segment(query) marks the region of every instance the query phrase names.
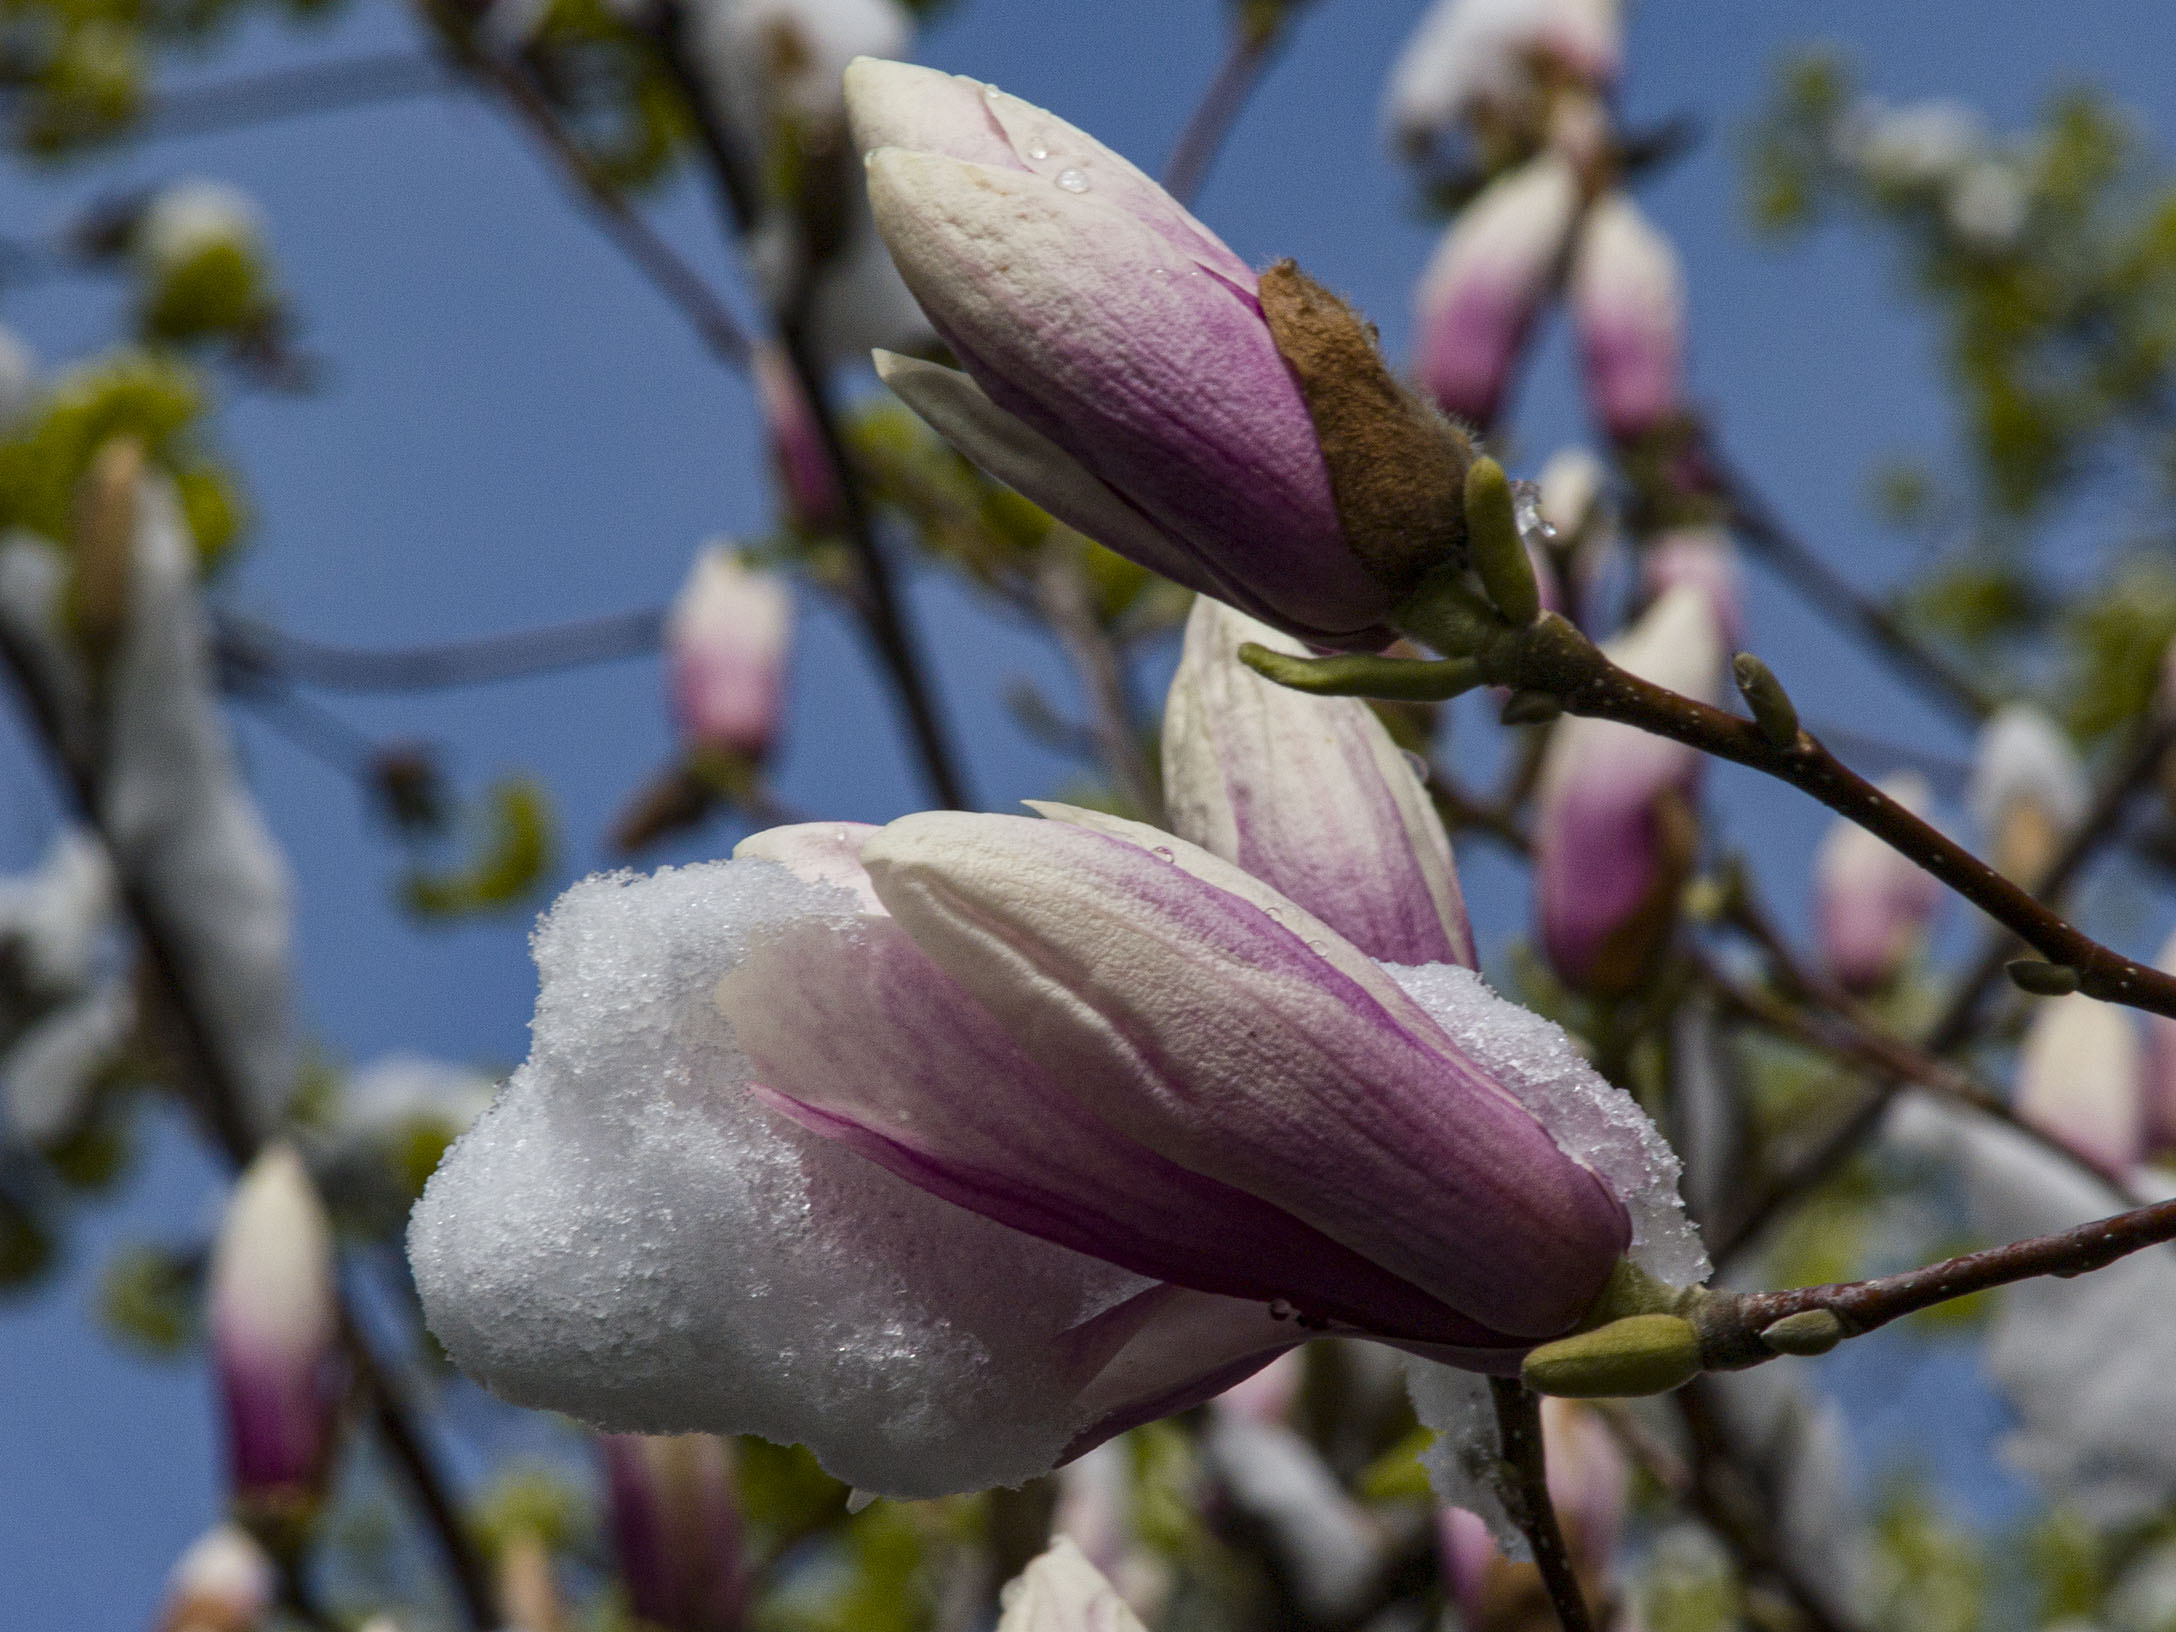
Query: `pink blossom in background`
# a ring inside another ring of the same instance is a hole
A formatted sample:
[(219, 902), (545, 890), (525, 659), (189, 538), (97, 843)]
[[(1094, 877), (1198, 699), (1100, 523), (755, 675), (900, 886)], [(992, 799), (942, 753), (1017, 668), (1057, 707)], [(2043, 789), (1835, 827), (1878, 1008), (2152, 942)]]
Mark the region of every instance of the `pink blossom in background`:
[(1447, 412), (1483, 427), (1495, 421), (1535, 322), (1549, 294), (1579, 210), (1579, 183), (1569, 163), (1547, 152), (1487, 186), (1449, 225), (1416, 291), (1417, 374), (1425, 391)]
[[(1823, 967), (1844, 989), (1861, 994), (1887, 985), (1922, 941), (1944, 895), (1940, 882), (1889, 844), (1856, 824), (1838, 818), (1824, 837), (1814, 859), (1814, 923)], [(1925, 817), (1932, 809), (1933, 791), (1918, 773), (1901, 772), (1882, 780), (1881, 789), (1913, 814)]]
[(665, 638), (670, 693), (677, 723), (691, 744), (759, 760), (770, 750), (780, 725), (784, 666), (791, 625), (791, 597), (780, 576), (749, 566), (732, 548), (712, 545), (700, 554), (668, 617)]
[(1682, 272), (1674, 249), (1627, 195), (1616, 191), (1589, 207), (1573, 258), (1570, 289), (1587, 398), (1597, 418), (1614, 440), (1634, 441), (1666, 423), (1685, 408), (1685, 298)]
[(339, 1394), (339, 1324), (331, 1227), (307, 1172), (293, 1148), (281, 1143), (264, 1150), (237, 1181), (208, 1270), (209, 1349), (227, 1419), (231, 1483), (238, 1501), (282, 1510), (313, 1499), (327, 1471)]

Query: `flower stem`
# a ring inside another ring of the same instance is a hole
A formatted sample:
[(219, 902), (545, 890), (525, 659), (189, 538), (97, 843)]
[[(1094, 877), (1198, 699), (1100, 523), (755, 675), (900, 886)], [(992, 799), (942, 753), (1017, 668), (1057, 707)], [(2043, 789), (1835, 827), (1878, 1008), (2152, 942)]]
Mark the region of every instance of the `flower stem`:
[(1581, 1591), (1547, 1488), (1545, 1451), (1540, 1418), (1540, 1397), (1516, 1379), (1489, 1378), (1503, 1461), (1509, 1471), (1508, 1487), (1502, 1492), (1507, 1510), (1529, 1543), (1546, 1592), (1563, 1632), (1593, 1632), (1594, 1622)]

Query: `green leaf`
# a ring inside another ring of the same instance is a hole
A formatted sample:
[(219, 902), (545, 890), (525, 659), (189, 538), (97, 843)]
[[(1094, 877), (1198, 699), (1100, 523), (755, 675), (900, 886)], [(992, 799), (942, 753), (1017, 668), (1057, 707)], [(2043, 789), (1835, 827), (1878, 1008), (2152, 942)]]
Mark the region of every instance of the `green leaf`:
[(203, 1266), (201, 1256), (155, 1245), (139, 1244), (120, 1248), (104, 1267), (97, 1297), (98, 1317), (116, 1339), (141, 1355), (162, 1359), (177, 1357), (194, 1345), (200, 1336), (199, 1297)]
[(476, 834), (476, 855), (466, 865), (444, 872), (411, 871), (401, 883), (402, 898), (409, 909), (426, 918), (452, 918), (515, 910), (529, 903), (556, 867), (556, 829), (547, 796), (538, 784), (526, 778), (508, 778), (495, 783), (486, 793), (487, 813)]

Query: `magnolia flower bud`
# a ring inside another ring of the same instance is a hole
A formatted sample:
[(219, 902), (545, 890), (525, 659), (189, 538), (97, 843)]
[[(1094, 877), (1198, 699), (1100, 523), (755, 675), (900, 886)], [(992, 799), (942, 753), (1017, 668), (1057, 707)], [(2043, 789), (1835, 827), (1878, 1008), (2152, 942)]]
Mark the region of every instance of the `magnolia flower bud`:
[(1460, 543), (1464, 438), (1394, 382), (1362, 321), (1288, 265), (1257, 274), (1150, 179), (1085, 132), (996, 88), (898, 63), (861, 59), (847, 71), (847, 95), (878, 227), (907, 283), (967, 373), (879, 355), (885, 382), (966, 455), (1079, 531), (1155, 570), (1318, 644), (1377, 649), (1389, 642), (1388, 614)]
[(1369, 1337), (1466, 1369), (1511, 1373), (1537, 1342), (1569, 1331), (1618, 1272), (1638, 1217), (1643, 1252), (1694, 1259), (1671, 1192), (1676, 1165), (1626, 1095), (1602, 1082), (1552, 1026), (1496, 997), (1461, 967), (1386, 970), (1288, 897), (1182, 839), (1113, 816), (1046, 806), (1050, 820), (935, 812), (872, 830), (827, 823), (758, 835), (732, 863), (590, 880), (556, 907), (534, 940), (543, 980), (532, 1057), (439, 1168), (411, 1220), (410, 1253), (429, 1322), (458, 1363), (515, 1401), (574, 1412), (607, 1427), (745, 1432), (808, 1444), (831, 1471), (870, 1493), (918, 1497), (1020, 1482), (1142, 1423), (1211, 1399), (1318, 1331)]
[(844, 516), (844, 499), (832, 458), (806, 394), (784, 353), (768, 344), (755, 350), (753, 376), (773, 463), (789, 520), (802, 531), (819, 532), (838, 525)]
[(2122, 1173), (2140, 1162), (2146, 1146), (2139, 1042), (2128, 1010), (2077, 993), (2037, 1002), (2019, 1057), (2014, 1107), (2018, 1116), (2111, 1171)]
[[(1696, 750), (1614, 721), (1570, 717), (1555, 728), (1540, 775), (1534, 844), (1536, 896), (1542, 943), (1558, 974), (1576, 987), (1610, 995), (1633, 990), (1647, 978), (1674, 922), (1677, 895), (1691, 864), (1696, 835), (1692, 805), (1704, 762)], [(1720, 702), (1724, 646), (1712, 606), (1705, 593), (1687, 584), (1672, 590), (1605, 648), (1614, 661), (1637, 676), (1703, 701)]]
[(269, 1623), (277, 1595), (276, 1566), (260, 1544), (237, 1524), (224, 1523), (205, 1533), (180, 1557), (170, 1575), (155, 1632), (253, 1632)]
[(1001, 1595), (1002, 1612), (996, 1632), (1145, 1632), (1141, 1622), (1112, 1586), (1070, 1539), (1061, 1535), (1013, 1581), (1006, 1584)]
[(257, 1157), (235, 1186), (211, 1259), (208, 1295), (210, 1348), (226, 1413), (231, 1481), (238, 1502), (278, 1517), (313, 1502), (330, 1462), (338, 1398), (338, 1312), (331, 1228), (304, 1166), (292, 1147), (274, 1144)]
[(1679, 414), (1685, 407), (1683, 278), (1674, 249), (1624, 193), (1610, 193), (1589, 208), (1574, 255), (1569, 285), (1587, 394), (1592, 409), (1610, 435), (1620, 441), (1637, 440)]
[(779, 577), (751, 567), (731, 548), (714, 544), (700, 554), (668, 617), (665, 634), (671, 699), (679, 725), (693, 745), (757, 761), (769, 752), (780, 721), (784, 659), (791, 626), (791, 601)]
[(2067, 837), (2084, 815), (2090, 794), (2081, 763), (2066, 737), (2045, 713), (2029, 703), (2003, 706), (1982, 727), (1966, 801), (1999, 872), (2028, 886), (2046, 873)]
[(1641, 576), (1646, 598), (1654, 601), (1679, 584), (1691, 584), (1707, 597), (1726, 645), (1742, 646), (1745, 635), (1740, 564), (1728, 531), (1714, 525), (1668, 529), (1647, 543), (1641, 555)]
[(1491, 125), (1531, 119), (1547, 85), (1559, 83), (1606, 89), (1619, 74), (1623, 45), (1618, 0), (1438, 0), (1418, 23), (1391, 74), (1384, 115), (1396, 140), (1408, 150), (1424, 150), (1465, 119)]
[(1163, 733), (1163, 785), (1174, 831), (1276, 888), (1335, 928), (1371, 957), (1398, 964), (1476, 961), (1448, 835), (1419, 779), (1372, 709), (1360, 699), (1311, 697), (1268, 681), (1235, 659), (1238, 648), (1249, 641), (1304, 656), (1301, 644), (1208, 598), (1198, 599), (1188, 623), (1183, 655), (1167, 699)]
[(1453, 221), (1422, 278), (1417, 297), (1418, 378), (1439, 407), (1484, 428), (1495, 420), (1529, 335), (1562, 261), (1579, 206), (1579, 184), (1569, 163), (1547, 152), (1486, 187)]
[(709, 1434), (666, 1437), (611, 1435), (600, 1439), (606, 1471), (612, 1531), (631, 1608), (642, 1622), (666, 1632), (739, 1632), (746, 1602), (741, 1533), (729, 1443)]
[[(1847, 990), (1861, 994), (1877, 990), (1891, 981), (1919, 944), (1940, 903), (1942, 891), (1939, 881), (1882, 839), (1854, 822), (1839, 818), (1822, 841), (1814, 860), (1815, 924), (1822, 963), (1830, 975)], [(1909, 771), (1883, 779), (1881, 790), (1912, 814), (1924, 817), (1932, 807), (1933, 793), (1923, 777)]]

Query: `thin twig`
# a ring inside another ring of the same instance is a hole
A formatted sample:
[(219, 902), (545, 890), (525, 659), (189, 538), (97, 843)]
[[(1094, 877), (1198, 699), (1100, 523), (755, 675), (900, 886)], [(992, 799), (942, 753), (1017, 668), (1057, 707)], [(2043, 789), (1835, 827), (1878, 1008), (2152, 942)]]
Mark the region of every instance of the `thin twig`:
[(1801, 540), (1746, 478), (1709, 449), (1708, 456), (1737, 534), (1796, 587), (1807, 601), (1841, 627), (1854, 634), (1906, 678), (1925, 686), (1945, 707), (1969, 724), (1977, 724), (1993, 712), (1994, 701), (1968, 676), (1920, 638), (1899, 617), (1857, 589)]
[[(1783, 1207), (1827, 1178), (1872, 1136), (1910, 1075), (1899, 1074), (1873, 1086), (1831, 1131), (1786, 1170), (1772, 1177), (1725, 1220), (1710, 1238), (1716, 1261), (1722, 1264), (1749, 1243)], [(2132, 798), (2176, 745), (2176, 717), (2141, 726), (2132, 743), (2100, 785), (2085, 816), (2051, 864), (2036, 893), (2045, 899), (2059, 895), (2117, 829)], [(1988, 988), (1999, 978), (2016, 944), (2010, 933), (1997, 931), (1928, 1031), (1919, 1052), (1928, 1058), (1950, 1053), (1971, 1035), (1976, 1014)]]
[(1092, 723), (1088, 730), (1098, 759), (1117, 790), (1151, 823), (1162, 825), (1163, 809), (1157, 779), (1149, 764), (1127, 694), (1118, 652), (1094, 611), (1082, 570), (1083, 550), (1065, 536), (1055, 533), (1044, 545), (1033, 577), (1037, 604), (1076, 671), (1089, 704)]
[(2176, 1239), (2176, 1200), (2167, 1200), (2054, 1233), (1955, 1257), (1913, 1270), (1862, 1281), (1764, 1292), (1717, 1294), (1709, 1309), (1695, 1320), (1702, 1328), (1702, 1364), (1709, 1370), (1741, 1369), (1776, 1358), (1758, 1334), (1788, 1316), (1819, 1310), (1835, 1315), (1847, 1337), (1861, 1336), (1906, 1315), (1999, 1286), (2042, 1277), (2070, 1278), (2089, 1273), (2137, 1252)]
[(710, 350), (730, 366), (744, 371), (750, 364), (753, 349), (742, 327), (705, 280), (626, 202), (567, 131), (554, 108), (518, 69), (476, 49), (456, 51), (458, 66), (495, 88), (601, 228), (689, 321)]
[(614, 661), (654, 652), (661, 645), (666, 608), (647, 608), (496, 635), (394, 649), (366, 650), (332, 645), (297, 636), (245, 615), (228, 611), (215, 614), (215, 636), (221, 664), (245, 678), (260, 675), (329, 690), (353, 692), (407, 692), (479, 684), (548, 673), (582, 665)]
[[(861, 475), (845, 439), (829, 377), (810, 330), (807, 311), (816, 266), (803, 265), (776, 317), (780, 339), (809, 407), (830, 465), (838, 476), (843, 512), (841, 528), (856, 559), (861, 592), (853, 606), (898, 695), (926, 778), (941, 805), (962, 809), (970, 802), (956, 756), (936, 704), (919, 644), (908, 620), (893, 569), (878, 539)], [(712, 89), (695, 64), (691, 14), (678, 0), (658, 0), (652, 39), (695, 124), (729, 241), (744, 244), (759, 215), (751, 169), (735, 146)]]
[(1226, 54), (1185, 125), (1166, 164), (1162, 185), (1181, 204), (1192, 204), (1217, 155), (1281, 43), (1286, 27), (1286, 12), (1277, 9), (1259, 20), (1245, 17), (1236, 26)]
[(1693, 1508), (1735, 1551), (1750, 1574), (1768, 1579), (1787, 1597), (1811, 1632), (1846, 1632), (1844, 1627), (1775, 1536), (1774, 1491), (1744, 1466), (1732, 1439), (1712, 1381), (1697, 1377), (1672, 1396), (1683, 1420), (1692, 1460), (1690, 1495)]
[(117, 134), (152, 139), (212, 133), (371, 104), (447, 93), (459, 83), (435, 57), (415, 50), (399, 50), (316, 63), (166, 92), (151, 100), (138, 124)]
[(1541, 1580), (1563, 1632), (1593, 1632), (1594, 1623), (1580, 1587), (1548, 1492), (1539, 1396), (1515, 1378), (1489, 1378), (1503, 1462), (1509, 1473), (1509, 1488), (1502, 1492), (1507, 1512), (1529, 1543)]

